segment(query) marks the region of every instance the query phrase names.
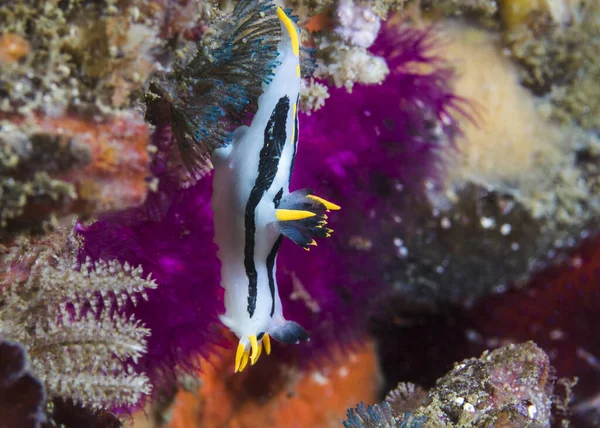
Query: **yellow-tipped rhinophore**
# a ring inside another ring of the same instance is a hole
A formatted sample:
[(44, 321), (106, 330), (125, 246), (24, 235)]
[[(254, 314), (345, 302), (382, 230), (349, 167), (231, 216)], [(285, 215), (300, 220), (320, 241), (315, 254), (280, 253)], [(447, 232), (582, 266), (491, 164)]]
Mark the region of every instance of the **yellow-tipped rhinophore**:
[(298, 57), (299, 55), (299, 36), (298, 31), (292, 20), (287, 16), (281, 7), (277, 7), (277, 13), (278, 17), (284, 25), (289, 35), (291, 40), (292, 48), (294, 55)]
[(312, 195), (307, 195), (307, 198), (309, 198), (324, 205), (327, 211), (334, 210), (339, 210), (342, 208), (336, 204), (335, 204), (317, 196), (310, 194)]
[(267, 333), (265, 333), (262, 340), (264, 344), (266, 354), (269, 355), (270, 355), (271, 350), (271, 346), (269, 334)]
[(300, 220), (312, 217), (316, 215), (316, 214), (310, 211), (300, 210), (278, 209), (276, 211), (276, 216), (279, 221), (287, 221)]

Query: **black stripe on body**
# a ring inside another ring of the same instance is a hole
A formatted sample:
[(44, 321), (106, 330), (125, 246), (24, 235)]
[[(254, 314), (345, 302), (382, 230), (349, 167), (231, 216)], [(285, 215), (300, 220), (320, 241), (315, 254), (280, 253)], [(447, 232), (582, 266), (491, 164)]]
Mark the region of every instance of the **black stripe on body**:
[(255, 313), (257, 296), (257, 273), (254, 261), (255, 233), (256, 233), (255, 214), (256, 209), (264, 194), (271, 186), (277, 173), (281, 157), (286, 141), (286, 125), (290, 104), (288, 95), (280, 98), (271, 115), (265, 128), (264, 137), (264, 145), (260, 152), (258, 175), (247, 202), (245, 212), (245, 237), (244, 260), (245, 271), (249, 281), (248, 290), (248, 304), (247, 309), (251, 318)]
[(294, 134), (293, 149), (292, 159), (291, 159), (289, 175), (288, 180), (288, 187), (291, 183), (291, 179), (294, 167), (295, 159), (297, 151), (297, 147), (299, 135), (298, 117), (299, 101), (299, 94), (296, 103), (296, 113), (294, 119), (294, 124), (295, 130)]
[(267, 258), (267, 263), (266, 261), (268, 276), (269, 286), (272, 302), (271, 310), (270, 314), (271, 318), (274, 314), (275, 308), (275, 284), (274, 269), (276, 257), (280, 247), (284, 236), (280, 234), (278, 238), (272, 248)]
[(274, 206), (276, 210), (279, 206), (283, 195), (283, 188), (280, 188), (280, 189), (276, 195), (275, 196), (273, 200)]

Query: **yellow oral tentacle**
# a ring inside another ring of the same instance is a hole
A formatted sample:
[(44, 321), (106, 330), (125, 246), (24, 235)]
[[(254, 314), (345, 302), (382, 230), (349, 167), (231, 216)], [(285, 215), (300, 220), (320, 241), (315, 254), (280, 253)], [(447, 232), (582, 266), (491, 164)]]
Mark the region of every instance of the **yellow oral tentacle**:
[(252, 352), (250, 356), (251, 361), (251, 365), (254, 365), (258, 357), (258, 347), (257, 336), (255, 335), (251, 335), (249, 336), (251, 347)]
[(262, 340), (265, 348), (265, 351), (267, 355), (270, 355), (271, 350), (271, 346), (269, 334), (265, 333)]
[(235, 368), (234, 373), (236, 373), (242, 370), (240, 370), (240, 366), (244, 352), (245, 352), (245, 346), (241, 341), (238, 345), (236, 355), (235, 364)]
[(240, 367), (239, 372), (242, 372), (247, 365), (249, 358), (250, 352), (249, 348), (248, 350), (244, 350), (243, 356), (242, 358)]

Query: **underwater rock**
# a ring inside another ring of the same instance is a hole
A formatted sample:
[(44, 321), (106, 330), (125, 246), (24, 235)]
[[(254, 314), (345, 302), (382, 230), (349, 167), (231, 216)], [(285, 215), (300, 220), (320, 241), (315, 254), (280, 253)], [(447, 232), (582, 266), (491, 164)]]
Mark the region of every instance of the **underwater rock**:
[(42, 428), (53, 428), (57, 426), (64, 428), (119, 428), (123, 426), (122, 422), (114, 414), (101, 410), (94, 410), (74, 403), (70, 400), (55, 399), (48, 403), (47, 408), (48, 422), (42, 425)]
[(395, 192), (394, 203), (390, 203), (389, 217), (381, 222), (380, 236), (388, 237), (385, 244), (388, 249), (382, 259), (387, 277), (391, 284), (391, 292), (416, 301), (424, 301), (434, 305), (471, 302), (492, 292), (500, 292), (517, 279), (524, 281), (527, 273), (534, 269), (537, 258), (554, 245), (552, 238), (541, 233), (539, 224), (526, 209), (509, 195), (487, 190), (481, 186), (467, 185), (457, 193), (447, 209), (442, 210), (423, 197), (419, 198), (405, 191)]
[(572, 421), (577, 426), (594, 426), (600, 423), (600, 410), (596, 404), (600, 381), (600, 344), (595, 333), (600, 302), (598, 291), (600, 283), (600, 237), (596, 234), (585, 241), (561, 263), (535, 275), (525, 289), (487, 298), (467, 313), (473, 324), (468, 329), (471, 345), (487, 347), (509, 342), (533, 340), (549, 353), (558, 377), (578, 380), (572, 390), (572, 401), (561, 416)]
[(600, 257), (600, 238), (596, 235), (587, 239), (562, 262), (537, 273), (521, 288), (482, 298), (473, 303), (472, 308), (453, 306), (442, 308), (399, 298), (390, 299), (371, 322), (371, 330), (379, 346), (379, 357), (388, 390), (399, 381), (413, 382), (428, 388), (434, 385), (435, 379), (449, 369), (452, 362), (503, 344), (533, 340), (549, 354), (559, 380), (556, 395), (562, 397), (555, 401), (554, 422), (570, 421), (577, 426), (596, 426), (600, 421), (600, 412), (595, 404), (599, 393), (600, 374), (598, 362), (600, 351), (595, 333), (600, 302), (598, 293)]
[(533, 10), (522, 19), (520, 23), (505, 34), (506, 44), (510, 49), (513, 59), (522, 66), (523, 84), (539, 95), (549, 95), (552, 117), (565, 124), (574, 122), (589, 130), (596, 130), (600, 128), (600, 87), (598, 83), (600, 75), (600, 62), (596, 54), (600, 46), (600, 26), (598, 22), (600, 14), (600, 5), (596, 2), (585, 2), (571, 1), (561, 7), (567, 11), (559, 15), (550, 8), (544, 8)]
[[(407, 392), (405, 383), (398, 386), (401, 390), (392, 391), (384, 403), (366, 408), (363, 403), (356, 410), (348, 410), (348, 419), (343, 425), (349, 428), (392, 427), (437, 427), (454, 426), (469, 427), (492, 426), (523, 426), (550, 427), (554, 382), (553, 374), (548, 355), (531, 341), (518, 345), (508, 345), (493, 351), (485, 351), (480, 358), (473, 358), (457, 363), (451, 371), (437, 381), (426, 396), (424, 392), (413, 388)], [(398, 406), (399, 395), (412, 400), (414, 407)], [(416, 399), (410, 395), (417, 395)]]
[(45, 399), (44, 389), (40, 381), (29, 372), (26, 351), (19, 343), (6, 341), (3, 337), (0, 341), (0, 428), (20, 427), (25, 428), (39, 428), (46, 419), (43, 411)]
[[(451, 17), (463, 17), (471, 21), (477, 22), (487, 27), (497, 27), (498, 4), (498, 0), (421, 0), (419, 3), (422, 10), (427, 13), (440, 14)], [(513, 1), (508, 0), (499, 2), (507, 4), (514, 3)]]
[(149, 173), (149, 155), (147, 151), (149, 128), (138, 115), (129, 116), (84, 118), (75, 116), (49, 117), (37, 115), (29, 119), (3, 116), (5, 120), (0, 127), (0, 237), (5, 240), (20, 229), (28, 228), (38, 230), (63, 216), (70, 214), (89, 215), (139, 205), (145, 199), (148, 185), (146, 179)]
[(431, 426), (444, 426), (448, 423), (466, 427), (494, 425), (523, 426), (530, 424), (537, 426), (550, 426), (553, 380), (549, 358), (547, 354), (531, 341), (520, 345), (508, 345), (490, 352), (484, 352), (480, 358), (466, 360), (455, 365), (454, 369), (436, 382), (436, 386), (431, 389), (427, 403), (414, 411), (415, 416), (426, 416)]

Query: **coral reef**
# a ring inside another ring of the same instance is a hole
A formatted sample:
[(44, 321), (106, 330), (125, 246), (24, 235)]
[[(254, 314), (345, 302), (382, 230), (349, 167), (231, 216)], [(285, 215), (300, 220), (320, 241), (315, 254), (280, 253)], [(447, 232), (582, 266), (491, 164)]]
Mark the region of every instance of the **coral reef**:
[(151, 52), (160, 43), (156, 28), (145, 24), (143, 20), (151, 18), (142, 11), (149, 12), (147, 8), (140, 7), (142, 2), (107, 2), (91, 3), (70, 1), (66, 2), (19, 1), (0, 6), (0, 26), (2, 30), (1, 56), (4, 60), (0, 75), (0, 91), (3, 99), (0, 108), (4, 113), (26, 115), (35, 112), (56, 116), (63, 115), (70, 110), (83, 111), (87, 109), (116, 111), (130, 105), (146, 79), (157, 66)]
[(573, 121), (585, 128), (593, 130), (600, 128), (600, 102), (600, 94), (597, 83), (600, 73), (600, 66), (596, 53), (599, 47), (600, 26), (597, 17), (600, 12), (600, 5), (596, 2), (583, 2), (575, 7), (576, 2), (571, 2), (572, 13), (567, 16), (568, 20), (565, 24), (549, 8), (535, 8), (523, 17), (506, 35), (507, 43), (515, 60), (521, 64), (524, 70), (523, 83), (537, 94), (549, 93), (552, 104), (552, 117), (567, 123)]
[(93, 262), (87, 260), (78, 267), (77, 258), (78, 244), (72, 236), (56, 233), (38, 241), (25, 240), (18, 242), (3, 255), (0, 302), (0, 332), (4, 337), (22, 343), (30, 354), (32, 371), (44, 383), (48, 396), (68, 398), (94, 408), (105, 408), (118, 405), (132, 405), (138, 402), (141, 396), (150, 392), (151, 387), (145, 374), (133, 372), (131, 366), (144, 354), (149, 331), (122, 310), (125, 306), (145, 297), (145, 291), (156, 286), (152, 280), (142, 278), (140, 269), (113, 261), (105, 263), (101, 261)]
[[(553, 395), (554, 382), (548, 355), (531, 341), (520, 345), (510, 345), (491, 351), (485, 351), (480, 358), (473, 358), (457, 363), (451, 371), (437, 381), (435, 386), (429, 391), (428, 397), (412, 388), (407, 391), (405, 384), (400, 384), (398, 389), (389, 394), (384, 403), (366, 408), (363, 402), (354, 410), (348, 410), (348, 420), (343, 424), (349, 428), (392, 427), (432, 427), (459, 426), (463, 427), (496, 426), (550, 426), (551, 407)], [(399, 396), (407, 397), (413, 407), (409, 409), (405, 400), (400, 404)], [(413, 395), (419, 395), (418, 400), (414, 399)]]
[(76, 213), (86, 215), (138, 205), (144, 200), (146, 195), (149, 158), (147, 147), (149, 128), (138, 115), (98, 119), (91, 122), (83, 118), (64, 116), (54, 118), (46, 116), (35, 115), (27, 120), (13, 117), (9, 122), (6, 118), (0, 128), (0, 239), (6, 240), (18, 230), (29, 229), (39, 232), (43, 228), (56, 223), (56, 219), (68, 214)]
[[(302, 84), (299, 150), (292, 184), (318, 188), (352, 215), (334, 212), (329, 220), (336, 231), (329, 243), (308, 254), (284, 243), (277, 277), (287, 316), (301, 322), (312, 335), (310, 343), (281, 349), (239, 377), (232, 375), (230, 341), (217, 324), (223, 309), (212, 223), (209, 151), (229, 141), (231, 130), (249, 121), (275, 60), (279, 29), (271, 1), (15, 1), (0, 8), (0, 239), (0, 335), (0, 351), (0, 422), (28, 416), (10, 402), (23, 387), (32, 426), (40, 426), (45, 393), (47, 426), (120, 426), (117, 416), (142, 405), (173, 427), (220, 424), (289, 426), (302, 415), (304, 426), (336, 424), (357, 401), (376, 402), (380, 380), (391, 391), (383, 404), (350, 409), (344, 426), (500, 426), (599, 425), (599, 347), (596, 339), (600, 238), (595, 234), (600, 208), (598, 27), (599, 3), (574, 0), (420, 0), (281, 0), (299, 13), (304, 45), (315, 49), (317, 73)], [(56, 227), (74, 213), (83, 217), (72, 235)], [(363, 351), (356, 347), (369, 330), (376, 342)], [(407, 14), (385, 21), (391, 11), (403, 9)], [(305, 78), (315, 64), (306, 54)], [(385, 376), (379, 379), (377, 358)]]
[(38, 428), (46, 419), (43, 412), (43, 407), (45, 396), (42, 384), (28, 371), (27, 354), (23, 347), (16, 343), (1, 339), (0, 344), (0, 426), (7, 428), (11, 427)]
[[(157, 59), (164, 51), (165, 43), (160, 37), (162, 24), (167, 25), (168, 6), (146, 7), (143, 1), (104, 2), (96, 3), (73, 1), (17, 1), (0, 6), (0, 59), (2, 66), (0, 70), (0, 203), (0, 238), (5, 239), (20, 230), (40, 232), (55, 224), (58, 217), (73, 213), (86, 215), (133, 206), (142, 202), (146, 194), (149, 156), (146, 150), (149, 132), (148, 126), (140, 117), (141, 104), (139, 100), (149, 75), (162, 66)], [(176, 39), (174, 32), (162, 31), (163, 35)]]
[(466, 427), (505, 424), (520, 426), (532, 423), (541, 426), (549, 426), (553, 383), (548, 355), (531, 341), (521, 345), (508, 345), (490, 352), (484, 352), (480, 358), (466, 360), (456, 365), (453, 370), (436, 382), (436, 386), (429, 393), (428, 404), (415, 410), (415, 416), (426, 416), (431, 422), (441, 426), (451, 423)]

